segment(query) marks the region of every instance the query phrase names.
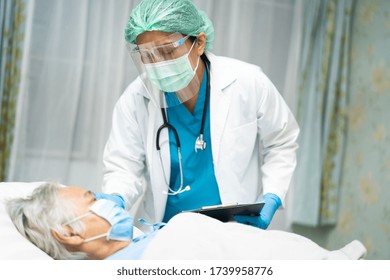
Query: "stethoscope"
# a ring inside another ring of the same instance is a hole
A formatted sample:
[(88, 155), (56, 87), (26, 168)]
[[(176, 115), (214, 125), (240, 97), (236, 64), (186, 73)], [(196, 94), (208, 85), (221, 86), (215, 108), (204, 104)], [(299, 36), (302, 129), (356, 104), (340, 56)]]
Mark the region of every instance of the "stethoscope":
[[(164, 192), (164, 194), (171, 195), (176, 195), (186, 191), (190, 191), (190, 187), (188, 184), (184, 189), (183, 186), (184, 182), (183, 175), (181, 147), (179, 136), (177, 131), (172, 125), (168, 123), (167, 118), (167, 114), (165, 108), (161, 108), (162, 116), (163, 120), (163, 124), (158, 128), (156, 138), (156, 148), (159, 154), (161, 164), (163, 169), (165, 182), (168, 186), (168, 192)], [(171, 188), (169, 183), (165, 176), (165, 171), (162, 159), (159, 141), (161, 132), (165, 128), (170, 129), (173, 133), (176, 141), (178, 158), (179, 163), (180, 177), (180, 185), (179, 190), (175, 191)], [(202, 150), (202, 151), (206, 149), (206, 143), (204, 139), (204, 129), (209, 99), (210, 91), (210, 73), (208, 64), (209, 62), (206, 56), (202, 55), (201, 57), (204, 62), (207, 74), (207, 83), (206, 92), (203, 110), (200, 132), (195, 142), (195, 152), (198, 152), (198, 150)]]

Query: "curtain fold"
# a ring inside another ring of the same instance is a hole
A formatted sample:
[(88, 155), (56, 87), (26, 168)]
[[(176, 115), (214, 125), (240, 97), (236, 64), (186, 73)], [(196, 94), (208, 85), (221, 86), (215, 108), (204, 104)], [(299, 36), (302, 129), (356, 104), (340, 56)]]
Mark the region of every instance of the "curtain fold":
[(337, 221), (340, 183), (341, 179), (341, 172), (345, 149), (348, 88), (350, 57), (351, 28), (353, 19), (355, 0), (321, 0), (309, 1), (305, 0), (303, 7), (303, 23), (299, 89), (298, 119), (301, 129), (299, 140), (298, 162), (295, 179), (293, 222), (307, 226), (334, 225)]
[(25, 11), (26, 3), (22, 0), (2, 0), (0, 3), (0, 47), (1, 51), (0, 56), (0, 142), (0, 181), (6, 181), (9, 168), (11, 151), (14, 137), (17, 97), (19, 92), (21, 64), (23, 50)]
[(98, 190), (100, 186), (103, 148), (110, 129), (112, 109), (126, 86), (135, 76), (135, 69), (131, 69), (131, 60), (125, 46), (123, 31), (131, 8), (140, 1), (122, 0), (115, 1), (93, 0), (80, 1), (76, 0), (35, 0), (31, 6), (29, 25), (30, 39), (26, 42), (25, 73), (22, 78), (23, 87), (19, 109), (20, 115), (17, 131), (17, 144), (14, 149), (13, 164), (10, 175), (11, 181), (38, 181), (49, 180)]

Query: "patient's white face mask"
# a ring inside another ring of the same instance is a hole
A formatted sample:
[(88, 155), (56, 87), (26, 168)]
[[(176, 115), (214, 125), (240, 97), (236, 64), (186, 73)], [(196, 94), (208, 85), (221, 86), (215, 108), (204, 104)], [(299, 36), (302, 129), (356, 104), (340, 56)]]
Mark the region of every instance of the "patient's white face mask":
[(74, 222), (78, 221), (87, 216), (94, 214), (98, 216), (103, 218), (109, 222), (111, 226), (110, 230), (106, 233), (88, 238), (84, 240), (84, 243), (88, 242), (104, 237), (108, 240), (131, 241), (133, 237), (133, 225), (134, 227), (133, 219), (127, 211), (120, 207), (112, 201), (104, 199), (100, 199), (95, 202), (89, 209), (88, 213), (81, 215), (66, 223), (63, 225), (68, 225)]

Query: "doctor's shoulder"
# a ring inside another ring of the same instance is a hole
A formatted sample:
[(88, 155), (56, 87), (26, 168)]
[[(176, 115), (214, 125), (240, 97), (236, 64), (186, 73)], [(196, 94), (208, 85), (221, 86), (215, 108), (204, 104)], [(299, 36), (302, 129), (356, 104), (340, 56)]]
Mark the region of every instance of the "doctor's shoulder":
[(129, 84), (123, 92), (120, 98), (130, 98), (130, 96), (138, 96), (136, 95), (144, 96), (146, 95), (145, 86), (144, 88), (143, 83), (140, 77), (139, 76)]
[[(115, 105), (114, 111), (114, 115), (119, 114), (126, 118), (136, 118), (140, 111), (146, 111), (147, 105), (148, 107), (149, 98), (147, 95), (145, 88), (142, 83), (141, 77), (137, 77), (134, 81), (129, 84), (120, 96)], [(142, 107), (146, 110), (141, 110)]]
[(265, 74), (260, 66), (234, 58), (221, 56), (216, 56), (216, 60), (218, 63), (221, 69), (226, 69), (226, 71), (231, 71), (236, 78), (241, 82), (250, 83), (255, 81), (259, 83), (259, 80), (269, 80)]
[(237, 86), (242, 89), (246, 89), (246, 94), (250, 94), (256, 92), (261, 96), (264, 91), (274, 87), (273, 83), (263, 71), (261, 67), (257, 65), (240, 60), (228, 57), (218, 56), (215, 58), (219, 65), (219, 69), (225, 69), (222, 71), (229, 71), (235, 77)]
[(140, 103), (138, 102), (143, 102), (143, 101), (146, 97), (147, 101), (149, 98), (142, 81), (140, 77), (138, 77), (128, 85), (119, 98), (117, 102), (117, 106), (120, 104), (125, 104), (129, 105), (133, 104), (135, 105)]

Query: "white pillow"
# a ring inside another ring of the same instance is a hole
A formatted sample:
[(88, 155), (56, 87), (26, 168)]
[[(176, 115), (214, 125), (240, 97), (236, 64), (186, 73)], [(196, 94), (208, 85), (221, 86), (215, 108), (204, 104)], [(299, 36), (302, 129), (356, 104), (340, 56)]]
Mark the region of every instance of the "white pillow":
[[(33, 190), (43, 184), (45, 182), (32, 182), (28, 183), (24, 182), (0, 182), (0, 260), (50, 260), (52, 258), (21, 235), (17, 230), (11, 220), (6, 211), (4, 202), (8, 199), (19, 197), (25, 197), (32, 193)], [(135, 227), (134, 228), (134, 238), (145, 233)]]
[(0, 185), (0, 254), (0, 260), (48, 260), (52, 259), (51, 257), (34, 245), (20, 234), (15, 227), (7, 213), (5, 208), (4, 201), (11, 198), (22, 197), (28, 196), (36, 187), (40, 186), (44, 182), (33, 182), (29, 183), (19, 182), (2, 182)]

